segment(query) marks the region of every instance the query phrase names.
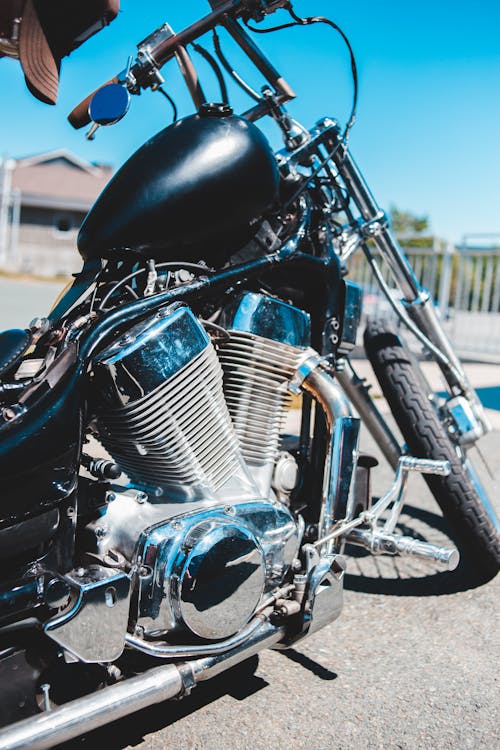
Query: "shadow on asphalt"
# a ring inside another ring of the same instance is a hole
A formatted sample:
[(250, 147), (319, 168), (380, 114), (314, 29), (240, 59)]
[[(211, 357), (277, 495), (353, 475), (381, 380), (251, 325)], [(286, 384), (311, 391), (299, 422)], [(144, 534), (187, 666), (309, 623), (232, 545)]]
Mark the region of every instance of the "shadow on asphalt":
[(238, 701), (242, 701), (257, 692), (267, 687), (269, 683), (254, 674), (258, 666), (258, 655), (226, 672), (198, 685), (190, 696), (185, 697), (181, 701), (171, 700), (146, 708), (78, 738), (57, 746), (57, 750), (76, 750), (102, 748), (109, 750), (121, 750), (126, 747), (139, 747), (143, 742), (145, 737), (159, 731), (192, 714), (194, 719), (196, 712), (227, 695)]
[[(57, 746), (57, 750), (78, 750), (104, 747), (108, 750), (122, 750), (126, 747), (140, 747), (146, 737), (163, 729), (190, 715), (195, 719), (196, 712), (225, 696), (230, 696), (239, 702), (267, 687), (270, 683), (254, 674), (258, 667), (258, 656), (254, 656), (243, 663), (205, 683), (198, 685), (191, 695), (180, 701), (171, 700), (142, 710), (68, 742)], [(276, 652), (306, 669), (323, 681), (334, 681), (338, 675), (307, 656), (293, 649)]]
[(471, 563), (461, 562), (458, 568), (453, 572), (435, 573), (428, 576), (410, 579), (384, 578), (376, 578), (346, 574), (345, 583), (345, 588), (352, 591), (374, 594), (380, 594), (394, 596), (436, 596), (457, 593), (476, 588), (487, 583), (493, 576), (479, 573), (475, 571)]
[(329, 681), (333, 681), (338, 677), (337, 673), (330, 670), (304, 654), (299, 652), (294, 649), (288, 649), (277, 652), (303, 667), (322, 680)]
[[(181, 701), (170, 700), (142, 710), (68, 742), (57, 746), (57, 750), (78, 750), (104, 747), (108, 750), (122, 750), (126, 747), (139, 747), (147, 736), (155, 733), (190, 715), (195, 718), (196, 712), (225, 696), (230, 696), (239, 702), (267, 687), (270, 683), (253, 673), (258, 669), (258, 656), (254, 656), (243, 663), (205, 683), (199, 684), (192, 693)], [(305, 668), (321, 680), (332, 681), (339, 677), (336, 673), (309, 657), (293, 649), (276, 652)]]
[[(397, 596), (434, 596), (452, 594), (476, 588), (485, 584), (494, 576), (486, 574), (478, 570), (473, 559), (462, 551), (460, 563), (456, 570), (448, 572), (439, 572), (429, 564), (430, 571), (429, 575), (414, 577), (404, 576), (389, 577), (353, 574), (347, 573), (345, 577), (345, 589), (364, 593)], [(413, 528), (412, 521), (418, 521), (445, 534), (452, 541), (453, 535), (445, 519), (440, 515), (409, 505), (405, 505), (405, 515), (410, 517), (410, 521), (403, 526), (399, 526), (398, 530), (402, 533), (421, 540), (426, 541), (424, 536)], [(371, 557), (369, 552), (356, 547), (347, 546), (347, 557)], [(397, 561), (401, 558), (392, 558)]]

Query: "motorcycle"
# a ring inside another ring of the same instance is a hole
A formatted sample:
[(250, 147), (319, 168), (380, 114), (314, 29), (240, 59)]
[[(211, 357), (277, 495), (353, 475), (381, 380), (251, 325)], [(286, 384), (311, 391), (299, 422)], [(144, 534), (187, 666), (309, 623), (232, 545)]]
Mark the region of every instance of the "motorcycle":
[[(295, 93), (247, 32), (280, 8), (288, 12), (291, 24), (334, 23), (322, 18), (301, 19), (285, 0), (211, 0), (211, 13), (178, 34), (166, 23), (139, 44), (135, 62), (78, 106), (68, 118), (76, 128), (90, 124), (89, 137), (125, 116), (133, 96), (150, 87), (170, 98), (160, 69), (172, 58), (179, 63), (197, 111), (156, 134), (116, 173), (85, 219), (77, 239), (84, 267), (47, 317), (34, 320), (29, 330), (5, 331), (0, 340), (0, 476), (1, 498), (0, 669), (2, 688), (0, 748), (48, 748), (152, 704), (186, 695), (197, 685), (267, 648), (287, 648), (333, 622), (341, 614), (347, 543), (373, 553), (415, 557), (453, 571), (459, 564), (459, 551), (400, 534), (398, 527), (408, 474), (423, 473), (463, 551), (488, 575), (497, 573), (500, 554), (497, 520), (467, 454), (489, 428), (483, 408), (446, 336), (430, 294), (421, 285), (350, 153), (347, 128), (326, 117), (309, 130), (294, 120), (284, 107)], [(351, 362), (361, 317), (362, 289), (347, 277), (349, 260), (357, 250), (363, 252), (403, 329), (409, 329), (440, 368), (449, 388), (446, 397), (435, 397), (401, 338), (380, 319), (369, 323), (364, 335), (365, 349), (406, 443), (401, 445)], [(361, 422), (370, 431), (395, 473), (392, 485), (378, 500), (371, 497), (369, 475), (376, 462), (358, 450)], [(228, 62), (216, 28), (223, 27), (269, 83), (256, 93)], [(209, 61), (221, 86), (221, 103), (208, 103), (187, 48), (191, 45)], [(239, 117), (230, 106), (222, 69), (256, 101)], [(284, 148), (275, 154), (255, 121), (269, 115), (283, 134)], [(281, 434), (292, 397), (300, 402), (301, 420), (297, 436)], [(388, 266), (402, 297), (395, 300), (381, 271), (380, 260)], [(215, 57), (195, 41), (208, 32), (213, 33)]]

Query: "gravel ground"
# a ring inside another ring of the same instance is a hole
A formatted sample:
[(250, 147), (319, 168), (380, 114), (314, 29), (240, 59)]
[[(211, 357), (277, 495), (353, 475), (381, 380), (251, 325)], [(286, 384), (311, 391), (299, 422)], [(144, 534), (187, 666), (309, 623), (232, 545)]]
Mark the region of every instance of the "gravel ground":
[[(416, 561), (387, 558), (372, 558), (359, 552), (349, 560), (344, 609), (340, 619), (287, 652), (268, 651), (261, 653), (256, 673), (249, 676), (242, 668), (195, 689), (190, 698), (153, 707), (68, 744), (67, 748), (104, 747), (108, 750), (182, 748), (193, 750), (349, 750), (434, 748), (438, 750), (477, 748), (496, 750), (500, 745), (498, 726), (498, 679), (495, 665), (499, 655), (498, 614), (500, 576), (488, 582), (475, 579), (473, 565), (461, 572), (443, 573)], [(412, 531), (435, 543), (448, 543), (445, 524), (422, 479), (416, 476), (409, 487), (407, 511), (401, 519), (406, 532)], [(499, 431), (485, 438), (483, 449), (496, 475), (500, 476)], [(375, 490), (389, 480), (389, 470), (381, 464)], [(369, 437), (363, 436), (364, 449), (374, 449)]]

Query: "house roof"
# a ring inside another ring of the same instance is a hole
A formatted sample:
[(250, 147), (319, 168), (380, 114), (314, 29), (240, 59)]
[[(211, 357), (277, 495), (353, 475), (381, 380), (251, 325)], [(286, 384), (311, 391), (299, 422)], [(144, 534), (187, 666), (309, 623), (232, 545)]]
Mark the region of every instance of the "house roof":
[(60, 150), (16, 160), (12, 172), (12, 189), (20, 191), (22, 204), (43, 207), (50, 207), (87, 210), (108, 182), (113, 171), (111, 166), (91, 164), (64, 149)]

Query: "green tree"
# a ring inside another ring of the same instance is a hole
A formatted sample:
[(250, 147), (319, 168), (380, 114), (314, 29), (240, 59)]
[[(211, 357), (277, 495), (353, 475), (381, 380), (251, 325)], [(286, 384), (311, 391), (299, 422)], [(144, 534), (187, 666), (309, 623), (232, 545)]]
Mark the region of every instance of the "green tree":
[(427, 215), (420, 216), (408, 211), (403, 211), (392, 205), (389, 210), (389, 216), (393, 230), (402, 245), (409, 247), (416, 247), (429, 248), (434, 246), (434, 238), (430, 230), (430, 219)]
[(410, 212), (399, 210), (396, 206), (392, 205), (389, 211), (390, 220), (394, 230), (399, 235), (421, 235), (430, 231), (430, 221), (428, 216), (418, 216)]

